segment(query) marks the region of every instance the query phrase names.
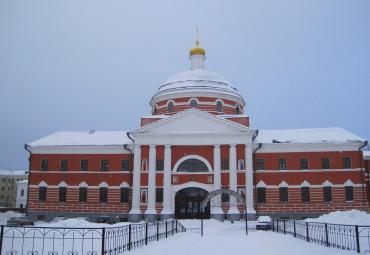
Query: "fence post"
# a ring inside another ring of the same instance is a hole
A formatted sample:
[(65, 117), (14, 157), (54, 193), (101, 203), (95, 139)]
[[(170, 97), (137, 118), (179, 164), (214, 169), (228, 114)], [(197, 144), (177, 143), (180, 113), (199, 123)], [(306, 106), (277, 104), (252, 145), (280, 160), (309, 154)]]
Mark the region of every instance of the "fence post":
[[(102, 255), (106, 254), (104, 253), (105, 249), (105, 229), (103, 226), (102, 231), (102, 244), (101, 251), (101, 255)], [(1, 236), (3, 236), (3, 225), (1, 231)], [(0, 246), (0, 255), (1, 253), (1, 244)]]
[(145, 227), (146, 228), (145, 233), (145, 245), (149, 244), (148, 243), (148, 222), (146, 222)]
[(131, 236), (132, 228), (132, 224), (130, 224), (129, 227), (129, 236), (128, 249), (130, 252), (131, 248)]
[(178, 221), (176, 218), (175, 223), (176, 228), (174, 229), (176, 229), (175, 232), (177, 235), (178, 231)]
[(167, 232), (168, 230), (167, 221), (165, 221), (165, 225), (166, 237), (167, 239)]
[(326, 246), (329, 246), (329, 238), (327, 226), (327, 223), (325, 223), (325, 228), (326, 242)]
[(294, 220), (293, 222), (294, 226), (293, 224), (294, 228), (294, 237), (296, 237), (296, 221)]
[(171, 235), (174, 235), (174, 221), (173, 219), (171, 224), (172, 226), (171, 225), (172, 228), (171, 233), (172, 231)]
[(276, 231), (278, 234), (279, 230), (279, 219), (277, 219), (277, 224)]
[(157, 221), (157, 241), (159, 241), (159, 221)]
[(358, 225), (355, 226), (356, 238), (357, 252), (358, 253), (360, 253), (360, 249), (359, 234)]
[(306, 222), (306, 234), (307, 242), (310, 242), (309, 235), (309, 231), (308, 222)]
[(286, 220), (284, 220), (284, 234), (286, 234)]
[(4, 225), (1, 225), (1, 231), (0, 236), (1, 234), (0, 241), (0, 255), (2, 254), (2, 247), (3, 241), (4, 229)]

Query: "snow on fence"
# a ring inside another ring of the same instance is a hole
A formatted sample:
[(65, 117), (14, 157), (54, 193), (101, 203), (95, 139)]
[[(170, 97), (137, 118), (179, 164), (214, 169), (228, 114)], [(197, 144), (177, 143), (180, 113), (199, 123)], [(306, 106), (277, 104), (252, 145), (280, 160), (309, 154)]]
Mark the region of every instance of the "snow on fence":
[(44, 227), (11, 227), (1, 226), (0, 241), (0, 255), (4, 254), (9, 255), (95, 255), (99, 254), (104, 255), (120, 254), (143, 245), (147, 245), (149, 242), (158, 241), (163, 238), (166, 238), (179, 232), (184, 232), (185, 228), (176, 220), (161, 221), (136, 224), (131, 224), (119, 227), (95, 228), (66, 228)]
[(273, 219), (273, 231), (280, 233), (289, 234), (297, 238), (327, 246), (347, 250), (355, 250), (358, 252), (370, 253), (370, 226), (346, 225), (315, 222), (297, 221), (293, 220)]

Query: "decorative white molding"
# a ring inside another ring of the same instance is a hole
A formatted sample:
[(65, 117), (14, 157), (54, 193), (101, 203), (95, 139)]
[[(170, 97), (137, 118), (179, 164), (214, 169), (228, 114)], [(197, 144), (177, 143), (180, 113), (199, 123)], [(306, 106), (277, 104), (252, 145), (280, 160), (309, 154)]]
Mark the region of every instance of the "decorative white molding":
[(87, 183), (83, 181), (83, 182), (80, 183), (78, 187), (83, 187), (87, 188), (88, 186), (88, 184)]
[[(213, 171), (213, 170), (210, 164), (207, 159), (204, 158), (200, 156), (196, 155), (187, 155), (178, 160), (175, 165), (173, 169), (173, 172), (177, 172), (177, 170), (181, 163), (188, 159), (197, 159), (201, 161), (206, 164), (207, 167), (209, 172)], [(202, 172), (200, 173), (204, 173), (206, 172)], [(193, 173), (192, 171), (191, 173)]]
[(60, 182), (58, 186), (61, 187), (67, 187), (68, 186), (66, 182), (62, 181), (63, 182)]
[(326, 180), (323, 184), (323, 186), (332, 186), (332, 183), (330, 181)]
[(283, 181), (279, 184), (279, 187), (288, 187), (289, 186), (287, 182)]
[(344, 186), (354, 186), (354, 183), (350, 180), (348, 179), (344, 184)]
[(120, 185), (121, 188), (129, 188), (129, 184), (126, 182), (122, 182)]
[(266, 188), (266, 186), (265, 182), (263, 182), (262, 180), (258, 182), (257, 187), (258, 188)]
[(103, 181), (103, 183), (102, 181), (99, 185), (99, 187), (104, 187), (108, 188), (108, 184), (107, 183)]
[(305, 180), (305, 182), (304, 180), (301, 184), (301, 187), (310, 187), (310, 183)]
[(41, 181), (38, 186), (41, 187), (47, 187), (48, 186), (46, 182), (45, 181)]

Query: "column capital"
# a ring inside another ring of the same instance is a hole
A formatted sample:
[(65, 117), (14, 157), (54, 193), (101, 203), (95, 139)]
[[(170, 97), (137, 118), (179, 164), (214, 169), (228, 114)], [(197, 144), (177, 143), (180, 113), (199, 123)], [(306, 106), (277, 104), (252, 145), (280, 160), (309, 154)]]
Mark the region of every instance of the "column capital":
[(237, 144), (229, 144), (230, 148), (232, 148), (236, 147)]
[(171, 149), (172, 145), (170, 144), (164, 144), (165, 149)]
[(220, 148), (221, 145), (219, 144), (214, 144), (213, 147), (216, 148)]
[(151, 149), (155, 149), (157, 145), (155, 144), (149, 144), (149, 148)]

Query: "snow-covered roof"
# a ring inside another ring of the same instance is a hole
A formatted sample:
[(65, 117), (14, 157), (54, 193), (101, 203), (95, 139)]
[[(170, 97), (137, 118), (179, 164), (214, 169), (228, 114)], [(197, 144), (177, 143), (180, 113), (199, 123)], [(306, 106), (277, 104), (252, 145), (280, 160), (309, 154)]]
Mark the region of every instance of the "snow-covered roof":
[(364, 142), (364, 139), (349, 132), (343, 129), (338, 127), (332, 128), (324, 128), (302, 129), (296, 129), (274, 130), (259, 130), (258, 137), (253, 141), (256, 143), (336, 143), (359, 142)]
[(27, 184), (28, 183), (28, 179), (24, 180), (15, 182), (18, 184)]
[(28, 144), (28, 145), (32, 147), (45, 146), (52, 146), (59, 145), (57, 146), (86, 145), (91, 145), (89, 146), (98, 145), (116, 145), (131, 144), (132, 142), (127, 136), (126, 131), (72, 131), (64, 131), (60, 132), (57, 132), (53, 134)]
[(20, 175), (18, 176), (23, 175), (28, 175), (28, 170), (0, 170), (0, 175), (5, 176), (13, 176)]

